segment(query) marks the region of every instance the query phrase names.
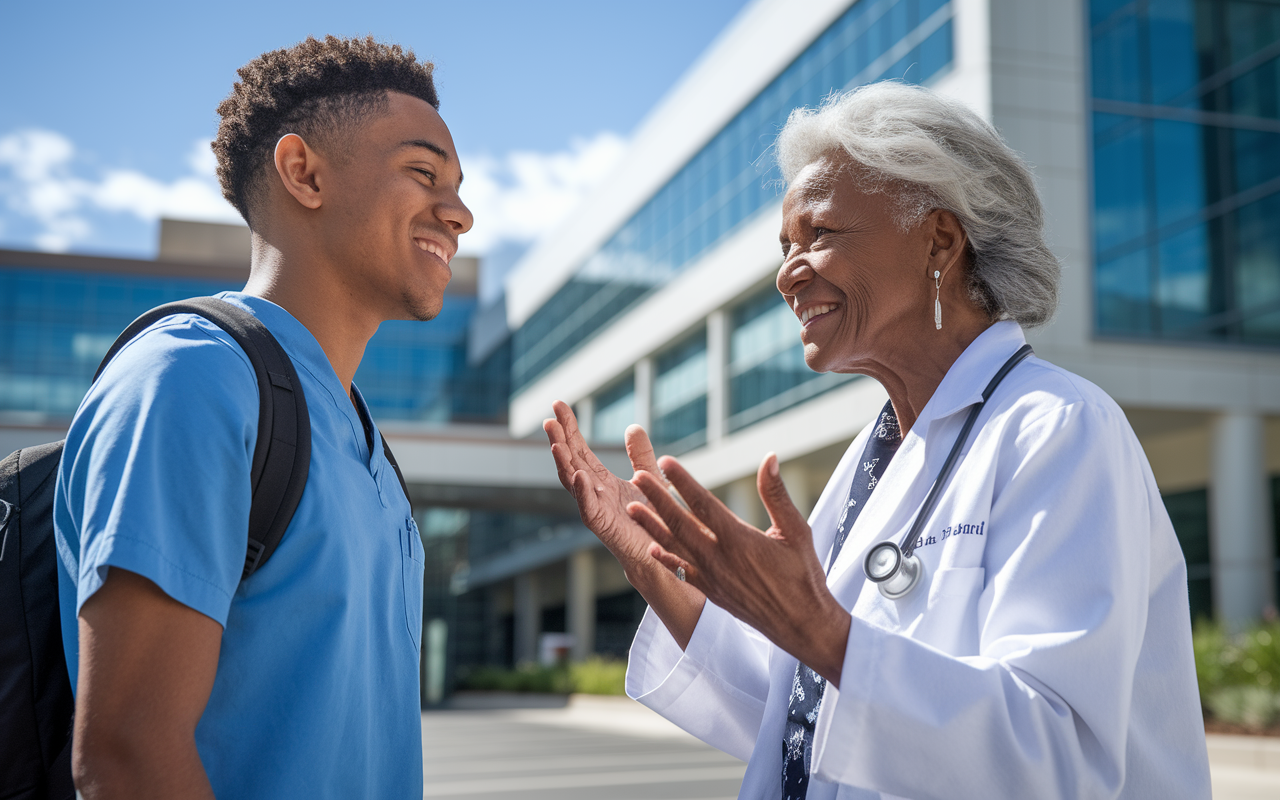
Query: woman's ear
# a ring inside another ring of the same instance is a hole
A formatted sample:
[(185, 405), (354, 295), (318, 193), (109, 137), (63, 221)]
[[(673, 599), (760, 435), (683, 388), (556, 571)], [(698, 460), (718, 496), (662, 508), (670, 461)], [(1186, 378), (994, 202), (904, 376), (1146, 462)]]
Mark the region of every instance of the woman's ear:
[(930, 278), (936, 270), (944, 280), (952, 268), (960, 264), (968, 245), (967, 235), (954, 213), (944, 209), (935, 209), (929, 213), (931, 234), (930, 255), (927, 268)]
[(322, 160), (318, 154), (297, 134), (290, 133), (284, 135), (277, 143), (274, 153), (274, 166), (284, 188), (295, 200), (308, 209), (319, 209), (322, 204), (321, 188), (318, 176)]

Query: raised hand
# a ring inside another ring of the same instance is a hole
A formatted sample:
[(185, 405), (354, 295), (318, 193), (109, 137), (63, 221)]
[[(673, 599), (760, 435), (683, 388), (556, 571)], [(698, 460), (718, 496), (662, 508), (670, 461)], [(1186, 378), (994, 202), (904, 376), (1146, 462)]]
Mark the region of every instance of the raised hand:
[[(579, 428), (573, 411), (567, 404), (558, 401), (552, 405), (555, 418), (545, 420), (543, 426), (548, 438), (560, 482), (575, 498), (583, 523), (598, 536), (605, 545), (625, 567), (645, 560), (652, 540), (645, 529), (630, 518), (625, 507), (632, 502), (646, 502), (645, 496), (634, 484), (611, 473), (591, 450)], [(653, 449), (646, 432), (639, 425), (632, 425), (626, 430), (625, 445), (635, 473), (649, 473), (661, 479)]]
[[(575, 498), (583, 522), (602, 542), (622, 565), (629, 581), (638, 589), (681, 647), (686, 646), (700, 617), (705, 597), (691, 585), (679, 581), (648, 554), (654, 543), (645, 527), (636, 522), (627, 511), (629, 506), (644, 506), (647, 500), (634, 481), (623, 480), (609, 471), (589, 448), (569, 405), (559, 401), (552, 405), (555, 418), (545, 420), (544, 426), (561, 483)], [(645, 476), (660, 486), (664, 486), (651, 443), (642, 427), (632, 424), (625, 433), (625, 446), (636, 476)]]
[(776, 455), (768, 454), (758, 470), (757, 485), (772, 523), (764, 532), (745, 523), (691, 477), (674, 458), (664, 457), (657, 463), (687, 504), (687, 510), (673, 497), (662, 481), (650, 473), (638, 474), (634, 480), (650, 503), (631, 503), (627, 509), (632, 518), (644, 526), (654, 541), (649, 554), (673, 572), (683, 570), (686, 580), (721, 607), (753, 627), (838, 687), (851, 618), (827, 588), (825, 574), (815, 551), (810, 528), (789, 497), (779, 475)]

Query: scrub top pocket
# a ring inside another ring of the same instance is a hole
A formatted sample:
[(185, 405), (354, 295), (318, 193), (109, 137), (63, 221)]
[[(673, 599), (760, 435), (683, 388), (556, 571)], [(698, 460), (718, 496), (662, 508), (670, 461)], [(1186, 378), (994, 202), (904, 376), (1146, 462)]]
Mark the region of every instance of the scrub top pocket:
[(425, 566), (425, 553), (419, 532), (415, 521), (409, 517), (401, 531), (400, 540), (402, 555), (402, 572), (404, 607), (407, 629), (414, 648), (420, 650), (420, 639), (422, 628), (423, 602), (423, 590)]

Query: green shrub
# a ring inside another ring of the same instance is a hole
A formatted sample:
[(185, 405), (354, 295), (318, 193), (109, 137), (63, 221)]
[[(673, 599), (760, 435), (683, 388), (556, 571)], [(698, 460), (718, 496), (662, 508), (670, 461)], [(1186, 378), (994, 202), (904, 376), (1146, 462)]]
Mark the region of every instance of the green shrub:
[(1256, 730), (1266, 729), (1280, 721), (1280, 621), (1267, 622), (1233, 635), (1219, 625), (1202, 619), (1193, 628), (1193, 640), (1198, 684), (1203, 707), (1218, 719)]
[(459, 673), (458, 689), (478, 691), (531, 692), (540, 693), (577, 693), (612, 695), (624, 695), (626, 662), (595, 657), (587, 661), (566, 665), (548, 666), (525, 664), (513, 669), (490, 667), (474, 667)]
[(459, 688), (482, 691), (527, 692), (548, 693), (567, 693), (571, 691), (568, 671), (561, 666), (549, 667), (531, 664), (526, 664), (514, 669), (507, 669), (492, 667), (478, 667), (468, 670), (465, 674), (460, 676)]
[(573, 691), (586, 694), (607, 695), (625, 695), (625, 683), (626, 663), (622, 661), (594, 657), (587, 661), (570, 665), (570, 672)]

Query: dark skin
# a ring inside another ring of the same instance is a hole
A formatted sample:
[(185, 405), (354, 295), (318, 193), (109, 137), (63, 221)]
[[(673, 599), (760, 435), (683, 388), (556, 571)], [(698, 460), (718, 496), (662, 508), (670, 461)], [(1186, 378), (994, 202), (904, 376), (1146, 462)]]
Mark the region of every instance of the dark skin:
[[(801, 322), (806, 362), (813, 370), (867, 374), (886, 388), (904, 433), (909, 430), (955, 360), (993, 320), (967, 295), (962, 278), (969, 267), (967, 238), (955, 215), (935, 209), (903, 231), (885, 194), (862, 190), (857, 167), (841, 154), (831, 154), (805, 167), (792, 183), (784, 200), (780, 241), (785, 255), (776, 285)], [(567, 434), (572, 414), (564, 404), (555, 405), (556, 419), (545, 424), (560, 475), (578, 501), (585, 523), (598, 535), (637, 543), (649, 539), (645, 556), (672, 574), (681, 567), (694, 593), (648, 592), (657, 581), (633, 582), (683, 648), (687, 643), (707, 598), (748, 624), (839, 688), (852, 615), (830, 593), (807, 521), (794, 506), (780, 478), (776, 455), (768, 454), (757, 472), (757, 486), (772, 524), (763, 532), (740, 519), (700, 484), (674, 458), (662, 457), (652, 466), (633, 463), (636, 475), (625, 483), (591, 466), (580, 437)], [(636, 547), (611, 548), (629, 572), (648, 573), (634, 554)], [(935, 271), (939, 273), (944, 317), (942, 331), (934, 328)], [(627, 530), (617, 518), (625, 513), (644, 533)], [(690, 508), (684, 509), (669, 492), (675, 488)], [(627, 498), (630, 490), (638, 490), (644, 498)], [(629, 442), (643, 433), (628, 430)]]
[[(337, 159), (293, 133), (280, 138), (268, 169), (266, 195), (253, 208), (253, 262), (246, 292), (279, 304), (305, 325), (316, 338), (348, 393), (367, 343), (383, 320), (430, 319), (440, 311), (458, 237), (472, 226), (472, 216), (457, 194), (463, 175), (448, 128), (429, 103), (400, 93), (388, 93), (388, 108), (349, 131)], [(112, 567), (103, 586), (83, 604), (79, 617), (80, 658), (72, 774), (85, 800), (214, 797), (196, 748), (194, 732), (213, 688), (223, 630), (217, 622), (173, 600), (149, 579)]]

